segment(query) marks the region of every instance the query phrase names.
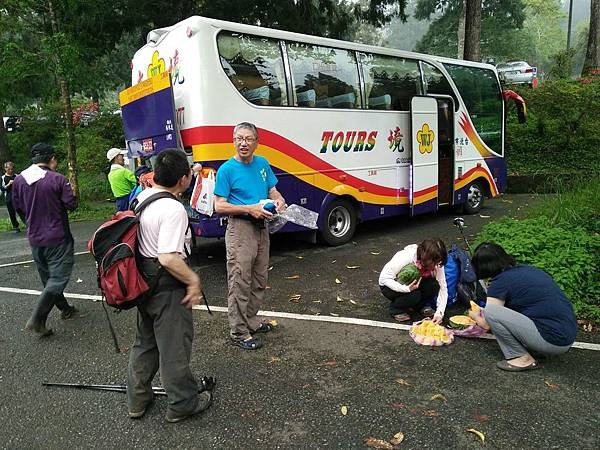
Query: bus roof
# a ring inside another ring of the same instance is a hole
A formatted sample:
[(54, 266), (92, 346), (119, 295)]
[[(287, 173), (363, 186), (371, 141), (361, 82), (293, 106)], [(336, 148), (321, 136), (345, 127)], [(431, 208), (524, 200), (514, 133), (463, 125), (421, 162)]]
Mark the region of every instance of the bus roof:
[(189, 27), (192, 34), (196, 34), (201, 28), (209, 26), (219, 30), (221, 29), (236, 32), (245, 33), (278, 39), (284, 39), (326, 46), (372, 53), (384, 54), (409, 58), (416, 58), (460, 65), (478, 67), (495, 70), (494, 66), (489, 64), (425, 54), (370, 45), (297, 33), (262, 27), (242, 24), (197, 16), (192, 16), (172, 26), (156, 29), (149, 32), (147, 36), (147, 43), (144, 47), (148, 46), (153, 47), (157, 44), (172, 30), (182, 27)]

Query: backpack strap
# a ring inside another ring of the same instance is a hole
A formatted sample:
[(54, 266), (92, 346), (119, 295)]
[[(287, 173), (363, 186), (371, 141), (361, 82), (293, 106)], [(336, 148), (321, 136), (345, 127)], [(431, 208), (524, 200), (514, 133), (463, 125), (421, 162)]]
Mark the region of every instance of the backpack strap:
[(131, 205), (131, 209), (139, 216), (144, 209), (152, 203), (157, 200), (163, 198), (170, 198), (176, 201), (179, 201), (173, 194), (167, 191), (161, 191), (153, 194), (140, 203), (137, 197), (132, 201)]

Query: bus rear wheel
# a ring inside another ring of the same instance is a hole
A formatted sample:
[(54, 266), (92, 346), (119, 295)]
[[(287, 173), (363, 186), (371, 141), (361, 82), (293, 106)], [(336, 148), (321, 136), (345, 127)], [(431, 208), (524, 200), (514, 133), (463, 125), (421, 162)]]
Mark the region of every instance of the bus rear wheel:
[(469, 214), (474, 214), (480, 211), (483, 205), (485, 192), (480, 181), (475, 181), (469, 185), (467, 196), (467, 201), (464, 203), (463, 208), (464, 213)]
[(320, 227), (320, 236), (323, 241), (329, 245), (336, 246), (346, 243), (352, 238), (355, 232), (357, 223), (357, 214), (353, 205), (347, 199), (337, 199), (329, 203), (324, 214), (325, 218)]

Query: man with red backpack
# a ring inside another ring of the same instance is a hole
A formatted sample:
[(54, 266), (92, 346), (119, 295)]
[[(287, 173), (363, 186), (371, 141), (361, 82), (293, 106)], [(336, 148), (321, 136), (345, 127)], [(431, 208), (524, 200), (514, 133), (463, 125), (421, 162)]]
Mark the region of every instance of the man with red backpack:
[(193, 334), (192, 306), (204, 302), (200, 277), (187, 265), (186, 256), (189, 252), (190, 235), (187, 214), (177, 197), (188, 189), (192, 177), (191, 170), (184, 152), (170, 148), (160, 153), (156, 160), (154, 174), (154, 187), (143, 190), (137, 197), (139, 207), (154, 194), (165, 192), (172, 194), (172, 198), (161, 198), (150, 203), (140, 212), (138, 238), (142, 270), (155, 286), (150, 297), (145, 299), (138, 304), (136, 340), (130, 352), (128, 371), (127, 390), (129, 417), (134, 419), (142, 417), (154, 399), (151, 383), (158, 370), (169, 401), (166, 418), (168, 422), (178, 422), (205, 411), (212, 403), (212, 392), (207, 390), (198, 394), (198, 385), (190, 369), (190, 362)]

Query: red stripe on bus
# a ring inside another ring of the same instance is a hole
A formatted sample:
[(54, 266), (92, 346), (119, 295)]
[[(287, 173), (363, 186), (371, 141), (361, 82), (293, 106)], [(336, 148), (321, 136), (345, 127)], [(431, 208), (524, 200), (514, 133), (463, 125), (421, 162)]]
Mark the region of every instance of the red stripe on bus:
[[(398, 195), (398, 189), (378, 185), (358, 178), (322, 160), (295, 143), (273, 132), (263, 129), (259, 129), (260, 137), (260, 143), (272, 148), (297, 160), (311, 168), (338, 182), (373, 194), (394, 197)], [(233, 126), (204, 126), (181, 130), (182, 139), (185, 146), (207, 144), (233, 143)]]

